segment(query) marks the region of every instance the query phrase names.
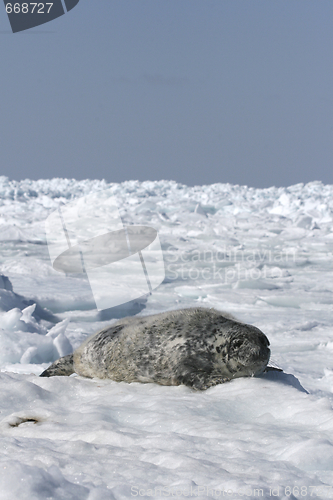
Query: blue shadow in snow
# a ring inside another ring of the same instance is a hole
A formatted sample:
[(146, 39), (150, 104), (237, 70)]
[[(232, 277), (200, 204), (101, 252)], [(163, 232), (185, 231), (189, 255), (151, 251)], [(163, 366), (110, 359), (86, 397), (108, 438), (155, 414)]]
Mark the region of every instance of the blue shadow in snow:
[(268, 367), (267, 371), (262, 374), (261, 377), (276, 382), (291, 386), (304, 393), (309, 394), (309, 392), (303, 387), (298, 379), (294, 375), (286, 373), (281, 370), (277, 369), (273, 367)]

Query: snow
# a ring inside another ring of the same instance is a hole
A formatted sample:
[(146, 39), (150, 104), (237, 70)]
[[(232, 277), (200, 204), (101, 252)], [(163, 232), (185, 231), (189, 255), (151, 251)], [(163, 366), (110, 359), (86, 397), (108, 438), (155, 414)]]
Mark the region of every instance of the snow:
[[(190, 187), (170, 181), (146, 182), (130, 181), (119, 184), (108, 184), (104, 181), (80, 181), (65, 179), (11, 181), (0, 176), (0, 390), (1, 394), (0, 415), (1, 450), (0, 481), (1, 500), (97, 500), (170, 497), (175, 498), (273, 498), (332, 497), (333, 472), (333, 364), (332, 360), (333, 246), (333, 186), (315, 182), (282, 188), (257, 189), (226, 184)], [(78, 377), (38, 378), (39, 374), (54, 360), (69, 353), (91, 334), (126, 315), (145, 315), (173, 309), (194, 306), (215, 307), (259, 328), (270, 338), (273, 363), (282, 368), (284, 372), (269, 372), (259, 377), (237, 379), (202, 392), (194, 392), (185, 386), (165, 387), (154, 384), (130, 384)], [(107, 188), (117, 202), (123, 224), (149, 225), (158, 231), (164, 255), (166, 279), (151, 295), (108, 310), (97, 312), (86, 275), (60, 274), (52, 268), (46, 242), (44, 223), (49, 214), (68, 202)]]

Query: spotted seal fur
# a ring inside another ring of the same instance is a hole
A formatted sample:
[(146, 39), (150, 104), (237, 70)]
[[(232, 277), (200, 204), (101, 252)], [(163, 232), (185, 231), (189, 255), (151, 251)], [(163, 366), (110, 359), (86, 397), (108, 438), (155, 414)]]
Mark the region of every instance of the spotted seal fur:
[(270, 355), (269, 342), (266, 336), (256, 327), (238, 322), (231, 316), (213, 309), (193, 308), (162, 313), (150, 316), (125, 318), (102, 330), (86, 340), (73, 354), (60, 358), (40, 375), (46, 377), (57, 375), (69, 375), (73, 373), (86, 377), (108, 378), (115, 381), (136, 382), (153, 382), (163, 385), (178, 385), (183, 384), (197, 390), (203, 390), (234, 378), (258, 375), (266, 368)]

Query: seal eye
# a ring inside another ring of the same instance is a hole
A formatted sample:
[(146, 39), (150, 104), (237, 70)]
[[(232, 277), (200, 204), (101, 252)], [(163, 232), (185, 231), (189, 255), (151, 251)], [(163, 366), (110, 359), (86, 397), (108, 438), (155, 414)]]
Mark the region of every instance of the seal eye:
[(238, 349), (242, 346), (243, 342), (242, 340), (238, 339), (237, 339), (232, 342), (232, 346), (234, 349)]

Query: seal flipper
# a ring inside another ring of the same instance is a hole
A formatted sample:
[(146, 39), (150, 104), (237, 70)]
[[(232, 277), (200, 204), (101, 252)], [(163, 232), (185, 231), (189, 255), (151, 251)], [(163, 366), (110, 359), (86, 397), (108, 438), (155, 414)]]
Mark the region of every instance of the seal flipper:
[(63, 376), (68, 376), (74, 373), (74, 369), (73, 354), (70, 354), (59, 359), (49, 366), (40, 376), (40, 377)]
[(183, 377), (179, 377), (178, 381), (194, 390), (205, 390), (209, 388), (229, 381), (231, 379), (221, 376), (211, 377), (207, 374), (203, 373), (199, 374), (192, 373), (187, 375)]
[(213, 375), (212, 372), (210, 359), (212, 354), (208, 353), (201, 353), (200, 358), (193, 356), (189, 356), (184, 362), (180, 363), (176, 370), (176, 375), (175, 379), (178, 384), (182, 384), (187, 386), (194, 390), (205, 390), (213, 386), (224, 383), (230, 380), (227, 376), (223, 376), (223, 374), (219, 374)]

